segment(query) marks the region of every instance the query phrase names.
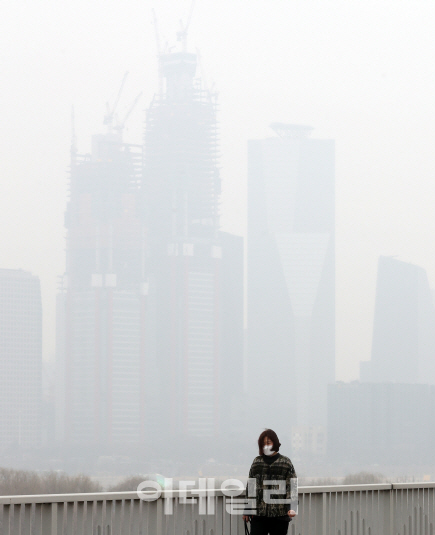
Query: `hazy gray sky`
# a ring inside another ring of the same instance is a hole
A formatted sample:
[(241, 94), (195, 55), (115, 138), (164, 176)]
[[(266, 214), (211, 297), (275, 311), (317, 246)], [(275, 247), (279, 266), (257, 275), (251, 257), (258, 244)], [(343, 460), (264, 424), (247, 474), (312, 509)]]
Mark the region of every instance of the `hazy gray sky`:
[[(358, 376), (358, 361), (370, 356), (377, 260), (379, 254), (394, 255), (427, 268), (431, 285), (435, 286), (435, 182), (435, 3), (431, 0), (344, 0), (196, 0), (188, 40), (191, 51), (199, 47), (207, 80), (219, 92), (223, 189), (222, 222), (225, 229), (244, 235), (246, 228), (246, 139), (269, 136), (268, 123), (275, 121), (309, 124), (316, 128), (312, 136), (336, 139), (337, 277), (337, 379), (352, 379)], [(141, 142), (144, 112), (157, 88), (156, 48), (151, 9), (156, 9), (162, 40), (174, 44), (180, 18), (186, 18), (191, 0), (117, 0), (32, 0), (3, 0), (0, 24), (2, 86), (0, 212), (0, 267), (23, 268), (41, 276), (44, 312), (44, 358), (53, 359), (56, 279), (64, 270), (64, 241), (63, 214), (66, 202), (72, 103), (75, 107), (79, 152), (89, 152), (91, 135), (102, 131), (106, 100), (113, 101), (125, 70), (130, 72), (119, 107), (121, 115), (141, 90), (145, 93), (128, 123), (125, 141)]]

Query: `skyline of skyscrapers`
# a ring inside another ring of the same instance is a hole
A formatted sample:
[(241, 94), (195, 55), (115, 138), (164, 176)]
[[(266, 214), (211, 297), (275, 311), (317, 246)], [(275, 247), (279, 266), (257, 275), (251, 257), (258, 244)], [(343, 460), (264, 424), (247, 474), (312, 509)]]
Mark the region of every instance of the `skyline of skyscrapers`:
[[(431, 274), (429, 235), (415, 235), (423, 219), (416, 216), (401, 238), (396, 227), (386, 224), (400, 219), (400, 206), (410, 211), (428, 185), (425, 163), (407, 169), (407, 150), (397, 168), (388, 150), (376, 150), (364, 112), (350, 125), (335, 95), (317, 88), (325, 61), (306, 63), (301, 46), (290, 58), (293, 85), (279, 84), (286, 53), (268, 54), (261, 42), (273, 26), (263, 26), (235, 51), (204, 37), (211, 13), (201, 12), (197, 35), (212, 65), (186, 50), (187, 23), (176, 33), (181, 46), (166, 43), (166, 28), (174, 27), (175, 8), (164, 9), (161, 45), (155, 18), (160, 86), (153, 99), (151, 87), (157, 85), (152, 28), (104, 10), (97, 25), (90, 23), (64, 35), (64, 46), (56, 47), (57, 35), (36, 35), (41, 54), (17, 71), (12, 61), (11, 88), (20, 69), (35, 83), (35, 103), (24, 106), (10, 124), (25, 137), (6, 144), (6, 196), (12, 200), (5, 213), (7, 254), (1, 261), (39, 271), (44, 292), (44, 356), (51, 364), (42, 368), (42, 409), (34, 418), (42, 430), (43, 455), (47, 460), (71, 459), (58, 469), (71, 470), (99, 466), (102, 472), (113, 461), (145, 474), (155, 470), (172, 476), (165, 459), (195, 458), (191, 474), (208, 476), (221, 461), (242, 462), (251, 455), (260, 429), (274, 427), (283, 441), (282, 454), (290, 454), (305, 474), (312, 473), (299, 458), (327, 461), (326, 445), (330, 437), (334, 454), (351, 449), (349, 441), (335, 448), (348, 421), (352, 431), (376, 419), (381, 442), (390, 431), (404, 444), (407, 432), (400, 428), (400, 411), (406, 413), (408, 430), (420, 404), (429, 405), (426, 389), (399, 388), (364, 386), (358, 394), (338, 395), (331, 415), (344, 426), (328, 438), (325, 428), (325, 388), (335, 380), (335, 268), (334, 141), (314, 138), (340, 136), (337, 175), (338, 300), (339, 377), (354, 378), (356, 358), (372, 358), (360, 374), (366, 381), (435, 382), (435, 315), (424, 270), (393, 261), (380, 267), (375, 310), (363, 289), (371, 288), (377, 255), (382, 250), (420, 260)], [(103, 94), (112, 93), (111, 80), (128, 68), (147, 96), (129, 125), (131, 137), (123, 136), (123, 125), (109, 108), (104, 133), (96, 135), (94, 111), (104, 110)], [(85, 155), (72, 144), (68, 199), (64, 193), (68, 122), (64, 120), (72, 99), (76, 102)], [(14, 437), (8, 451), (24, 449), (33, 441), (23, 441), (22, 410), (3, 434)], [(57, 375), (53, 379), (53, 309), (55, 272), (60, 274), (57, 312)], [(262, 137), (267, 121), (303, 120), (304, 114), (319, 131), (304, 125), (273, 123), (269, 139), (252, 139), (246, 155), (242, 150), (247, 138)], [(12, 357), (2, 355), (3, 397), (18, 377)], [(219, 100), (197, 76), (210, 70), (220, 92)], [(222, 231), (220, 214), (225, 225), (247, 233), (247, 281), (245, 275), (244, 237)], [(129, 28), (130, 57), (126, 47), (116, 45), (118, 30)], [(375, 312), (372, 355), (365, 348), (371, 333), (364, 322)], [(21, 343), (33, 336), (33, 324), (21, 325)], [(309, 39), (309, 16), (295, 40)], [(399, 146), (387, 120), (386, 144)], [(89, 70), (88, 56), (98, 56), (98, 70)], [(316, 32), (312, 58), (325, 35)], [(25, 92), (17, 90), (11, 104), (20, 103)], [(426, 145), (415, 137), (417, 149), (424, 153)], [(30, 118), (46, 114), (42, 126)], [(248, 77), (236, 76), (238, 62)], [(58, 216), (66, 204), (64, 228)], [(24, 380), (34, 368), (23, 365)], [(82, 462), (89, 451), (96, 463)], [(52, 419), (54, 386), (57, 414)], [(1, 319), (0, 329), (9, 332), (8, 323)], [(391, 411), (390, 400), (397, 401), (398, 412)], [(54, 12), (59, 24), (66, 11)], [(65, 247), (65, 270), (59, 260)], [(29, 394), (39, 380), (37, 370)], [(226, 33), (236, 27), (227, 20)], [(351, 82), (360, 75), (357, 64)], [(140, 461), (128, 464), (123, 456)]]
[[(219, 230), (219, 174), (216, 162), (216, 127), (215, 104), (193, 77), (195, 60), (192, 54), (169, 54), (165, 89), (149, 106), (144, 147), (123, 143), (121, 133), (113, 129), (92, 138), (92, 154), (79, 155), (72, 144), (70, 190), (65, 219), (67, 234), (66, 273), (62, 278), (58, 300), (58, 359), (56, 434), (63, 443), (102, 446), (107, 449), (139, 444), (155, 433), (198, 438), (222, 437), (222, 430), (236, 433), (248, 428), (234, 407), (245, 403), (241, 394), (243, 373), (243, 238)], [(263, 399), (248, 405), (256, 425), (290, 429), (293, 450), (322, 456), (325, 449), (325, 390), (330, 383), (328, 446), (334, 448), (344, 423), (358, 413), (357, 406), (373, 394), (372, 412), (377, 400), (384, 413), (370, 434), (388, 421), (398, 437), (399, 415), (387, 404), (389, 393), (409, 396), (415, 409), (426, 395), (426, 389), (413, 390), (404, 383), (434, 383), (435, 311), (425, 269), (387, 256), (379, 259), (373, 342), (372, 361), (362, 365), (361, 381), (403, 383), (393, 392), (384, 384), (377, 388), (334, 385), (334, 141), (310, 139), (311, 128), (299, 125), (273, 124), (277, 137), (249, 141), (248, 310), (248, 390)], [(1, 304), (11, 305), (11, 291), (18, 291), (16, 302), (32, 303), (36, 323), (20, 324), (26, 337), (35, 335), (35, 346), (41, 342), (41, 326), (35, 310), (41, 307), (38, 278), (20, 270), (0, 270)], [(40, 443), (41, 423), (40, 366), (32, 364), (34, 372), (28, 391), (38, 402), (28, 404), (2, 427), (19, 447)], [(15, 373), (3, 358), (3, 403)], [(3, 335), (10, 329), (3, 313), (0, 323)], [(280, 413), (271, 409), (277, 404), (284, 410)], [(348, 402), (346, 411), (336, 408)]]
[[(66, 240), (66, 268), (59, 287), (57, 314), (56, 438), (59, 443), (95, 447), (98, 452), (142, 444), (154, 434), (166, 437), (222, 438), (228, 429), (272, 427), (283, 430), (301, 446), (315, 436), (313, 451), (324, 451), (328, 385), (335, 382), (335, 141), (311, 138), (312, 127), (273, 122), (274, 137), (248, 141), (247, 356), (248, 399), (243, 399), (244, 238), (221, 231), (219, 220), (221, 185), (218, 157), (218, 129), (215, 97), (196, 76), (197, 55), (183, 51), (159, 55), (160, 89), (147, 108), (143, 144), (124, 144), (121, 124), (114, 124), (113, 114), (106, 115), (107, 133), (92, 136), (91, 154), (79, 155), (73, 138), (68, 202), (65, 214)], [(384, 270), (387, 260), (380, 261), (372, 369), (381, 381), (380, 362), (391, 353), (385, 345), (386, 322), (393, 321), (398, 311), (395, 299), (382, 309), (391, 296), (392, 284), (406, 287), (407, 316), (401, 316), (395, 326), (419, 343), (420, 374), (430, 375), (434, 313), (426, 277), (417, 267), (402, 269), (396, 279)], [(249, 407), (248, 426), (241, 419), (235, 405)], [(279, 404), (287, 418), (272, 410), (270, 404)], [(411, 323), (417, 310), (422, 325)], [(412, 346), (401, 344), (409, 358)]]
[[(248, 306), (248, 387), (254, 393), (263, 392), (263, 401), (257, 404), (261, 425), (283, 426), (283, 417), (288, 421), (287, 430), (292, 425), (326, 425), (327, 384), (335, 380), (335, 216), (334, 141), (309, 138), (312, 128), (308, 126), (276, 123), (271, 125), (277, 136), (259, 140), (250, 140), (248, 146)], [(271, 411), (271, 406), (279, 405), (281, 411)]]
[(67, 234), (66, 270), (58, 299), (57, 355), (58, 384), (57, 436), (60, 442), (109, 448), (119, 445), (141, 445), (155, 433), (168, 437), (218, 437), (222, 431), (222, 423), (231, 421), (231, 399), (236, 396), (233, 373), (243, 375), (243, 238), (219, 231), (220, 180), (218, 167), (216, 106), (215, 95), (204, 89), (196, 76), (196, 55), (185, 52), (160, 55), (161, 90), (153, 99), (147, 111), (143, 146), (123, 144), (121, 133), (107, 117), (108, 133), (93, 136), (91, 155), (77, 155), (73, 142), (71, 162), (70, 193), (65, 219)]

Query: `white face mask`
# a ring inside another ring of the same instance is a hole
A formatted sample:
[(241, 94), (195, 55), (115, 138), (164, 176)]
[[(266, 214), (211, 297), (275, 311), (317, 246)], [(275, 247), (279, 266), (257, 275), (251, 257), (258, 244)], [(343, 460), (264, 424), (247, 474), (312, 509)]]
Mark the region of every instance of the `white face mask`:
[(272, 449), (273, 446), (269, 445), (265, 446), (264, 445), (263, 450), (264, 454), (268, 456), (273, 455), (275, 453)]

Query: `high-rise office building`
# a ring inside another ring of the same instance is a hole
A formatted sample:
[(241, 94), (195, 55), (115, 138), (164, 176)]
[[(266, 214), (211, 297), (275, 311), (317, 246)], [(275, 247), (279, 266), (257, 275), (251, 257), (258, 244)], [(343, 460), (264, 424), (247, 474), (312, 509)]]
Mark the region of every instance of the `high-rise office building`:
[(229, 413), (223, 409), (233, 394), (233, 376), (238, 374), (242, 383), (243, 303), (243, 241), (219, 232), (219, 200), (221, 184), (218, 165), (216, 107), (215, 96), (205, 89), (195, 77), (197, 56), (183, 51), (160, 56), (162, 90), (153, 100), (146, 117), (143, 196), (148, 234), (147, 271), (149, 275), (149, 291), (155, 312), (155, 319), (147, 334), (158, 365), (161, 397), (159, 401), (161, 432), (181, 436), (213, 437), (221, 434), (221, 417)]
[(253, 396), (262, 398), (254, 414), (256, 423), (262, 426), (289, 429), (291, 425), (305, 426), (326, 424), (327, 384), (335, 380), (335, 207), (334, 182), (334, 141), (309, 138), (312, 128), (300, 125), (273, 124), (272, 128), (277, 135), (266, 139), (249, 141), (248, 153), (248, 387)]
[(391, 257), (380, 256), (378, 263), (378, 270), (371, 361), (361, 363), (361, 380), (375, 382), (418, 383), (435, 384), (435, 310), (426, 272), (423, 268)]
[(41, 385), (42, 355), (42, 314), (40, 280), (24, 270), (0, 269), (0, 447), (2, 451), (19, 448), (26, 449), (39, 447), (41, 436), (41, 404), (42, 400)]

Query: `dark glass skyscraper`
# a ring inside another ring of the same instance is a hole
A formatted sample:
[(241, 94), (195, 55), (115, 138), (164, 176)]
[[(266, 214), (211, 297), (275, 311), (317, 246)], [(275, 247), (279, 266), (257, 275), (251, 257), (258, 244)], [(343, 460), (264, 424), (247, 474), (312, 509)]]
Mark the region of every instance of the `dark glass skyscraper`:
[(289, 429), (291, 425), (326, 425), (327, 384), (334, 381), (335, 373), (335, 205), (334, 182), (334, 141), (309, 138), (312, 128), (299, 125), (274, 124), (275, 137), (250, 141), (248, 147), (248, 388), (257, 397), (261, 391), (262, 402), (258, 404), (257, 423), (262, 426)]

